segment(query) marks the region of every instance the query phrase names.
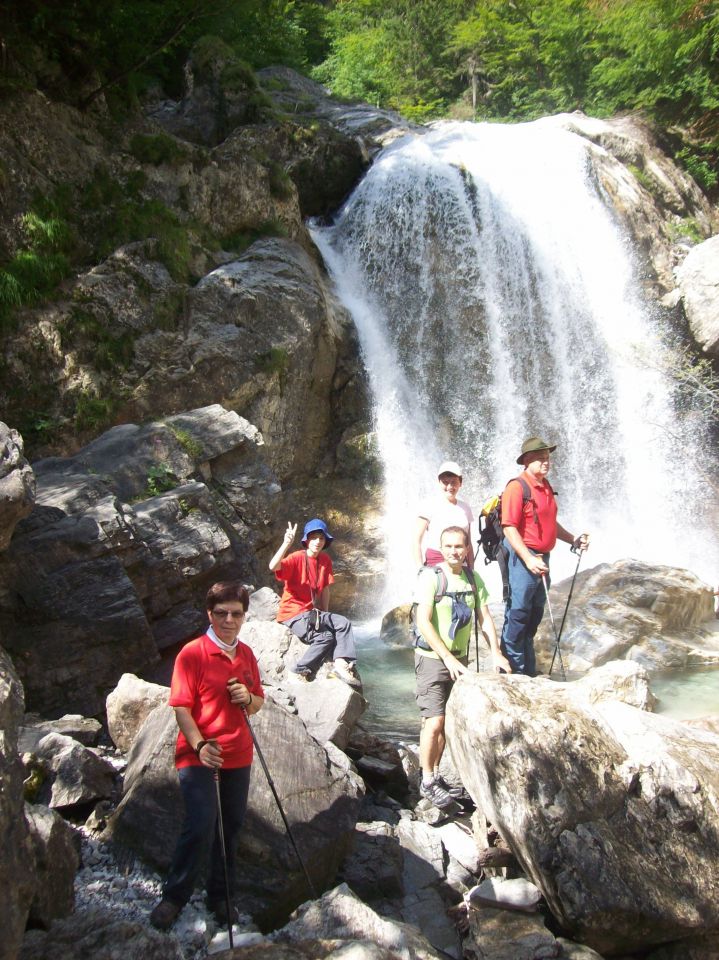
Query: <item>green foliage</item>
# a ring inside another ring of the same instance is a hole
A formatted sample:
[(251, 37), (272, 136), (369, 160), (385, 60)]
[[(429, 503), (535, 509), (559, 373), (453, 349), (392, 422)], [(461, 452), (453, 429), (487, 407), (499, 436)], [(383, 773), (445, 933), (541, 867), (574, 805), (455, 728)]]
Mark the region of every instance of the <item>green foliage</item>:
[(16, 308), (34, 303), (51, 293), (55, 288), (70, 272), (70, 262), (69, 255), (74, 245), (75, 239), (72, 227), (64, 218), (56, 205), (44, 199), (36, 199), (30, 210), (20, 218), (26, 244), (9, 259), (0, 265), (0, 328), (9, 326)]
[(279, 199), (289, 199), (294, 193), (293, 183), (290, 177), (280, 163), (270, 162), (268, 169), (268, 173), (269, 187), (271, 195)]
[(148, 470), (146, 492), (146, 497), (152, 497), (157, 496), (176, 487), (178, 483), (177, 478), (168, 465), (163, 462), (152, 467)]
[(74, 308), (68, 319), (60, 328), (63, 347), (78, 350), (80, 359), (91, 364), (98, 371), (116, 372), (128, 368), (134, 357), (134, 336), (130, 330), (115, 336), (93, 315), (79, 308)]
[(654, 193), (656, 189), (656, 186), (652, 178), (643, 170), (633, 164), (627, 164), (627, 168), (638, 182), (650, 193)]
[(195, 461), (199, 460), (203, 452), (203, 446), (186, 431), (171, 425), (168, 427), (182, 448), (191, 460)]
[(221, 248), (227, 250), (239, 253), (244, 251), (256, 241), (265, 237), (287, 237), (287, 230), (283, 223), (276, 219), (270, 219), (263, 222), (256, 228), (239, 231), (224, 235), (219, 240)]
[(693, 244), (701, 243), (705, 238), (704, 234), (696, 219), (690, 217), (669, 225), (668, 230), (670, 238), (673, 242), (684, 240), (688, 240)]
[(116, 405), (116, 398), (112, 396), (100, 397), (86, 389), (78, 392), (75, 402), (74, 424), (78, 431), (87, 431), (98, 433), (111, 424)]
[(130, 152), (140, 162), (154, 165), (171, 164), (186, 159), (189, 153), (175, 139), (164, 133), (157, 134), (137, 134), (133, 136), (130, 145)]
[(699, 185), (707, 192), (712, 191), (719, 182), (718, 162), (719, 158), (719, 142), (714, 142), (694, 147), (684, 147), (679, 150), (675, 157)]
[(290, 356), (284, 348), (276, 347), (272, 347), (270, 350), (255, 357), (254, 364), (255, 370), (260, 373), (265, 374), (272, 377), (277, 375), (281, 396), (284, 392), (290, 367)]

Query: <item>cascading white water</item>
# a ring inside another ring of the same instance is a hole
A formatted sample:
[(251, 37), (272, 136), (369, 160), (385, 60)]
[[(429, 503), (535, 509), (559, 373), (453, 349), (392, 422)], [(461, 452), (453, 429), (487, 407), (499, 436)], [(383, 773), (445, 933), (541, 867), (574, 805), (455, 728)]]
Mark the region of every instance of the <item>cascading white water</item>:
[[(719, 556), (716, 536), (710, 528), (700, 539), (689, 515), (701, 516), (707, 488), (699, 473), (703, 442), (674, 412), (671, 386), (657, 370), (635, 359), (637, 345), (645, 356), (665, 349), (635, 290), (632, 253), (595, 185), (585, 142), (549, 119), (521, 125), (441, 124), (423, 136), (407, 136), (383, 152), (340, 213), (334, 226), (313, 231), (340, 295), (356, 321), (374, 396), (377, 438), (385, 472), (388, 575), (384, 607), (406, 600), (414, 576), (408, 543), (419, 500), (434, 487), (437, 462), (448, 456), (465, 464), (464, 496), (477, 514), (483, 501), (519, 470), (514, 463), (524, 437), (535, 434), (558, 444), (550, 478), (559, 494), (560, 518), (569, 530), (592, 532), (591, 563), (628, 556), (689, 567), (711, 581)], [(552, 560), (555, 579), (573, 570), (573, 560), (559, 547)]]

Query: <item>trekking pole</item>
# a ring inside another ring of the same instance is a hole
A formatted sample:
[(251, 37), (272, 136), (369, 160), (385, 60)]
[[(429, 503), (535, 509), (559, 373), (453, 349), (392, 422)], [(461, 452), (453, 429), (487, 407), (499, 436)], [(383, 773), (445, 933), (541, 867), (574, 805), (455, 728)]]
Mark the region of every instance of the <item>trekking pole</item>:
[(232, 926), (233, 928), (233, 918), (230, 898), (229, 883), (229, 876), (222, 810), (220, 786), (219, 771), (215, 768), (213, 771), (213, 778), (215, 783), (215, 787), (217, 806), (218, 828), (221, 849), (223, 861), (225, 888), (225, 895), (227, 915), (228, 937), (230, 950), (234, 949)]
[(285, 826), (287, 833), (303, 872), (309, 889), (313, 899), (317, 899), (318, 895), (316, 891), (300, 853), (296, 843), (276, 789), (263, 755), (246, 709), (243, 705), (242, 709), (253, 743), (271, 791)]
[(479, 673), (480, 672), (479, 661), (479, 654), (478, 631), (478, 612), (475, 606), (474, 613), (474, 626), (475, 646), (476, 668), (476, 672)]
[[(564, 669), (559, 643), (559, 639), (554, 618), (545, 574), (542, 574), (542, 580), (545, 592), (548, 610), (555, 638), (555, 655), (558, 654), (560, 668), (562, 672), (562, 678), (566, 683), (566, 675)], [(552, 666), (554, 662), (554, 656), (552, 659)], [(551, 676), (551, 666), (549, 675)]]
[[(577, 553), (577, 562), (570, 586), (568, 597), (561, 623), (557, 640), (557, 650), (560, 641), (569, 608), (571, 601), (575, 583), (583, 551), (572, 546), (571, 551)], [(556, 654), (556, 649), (554, 655), (553, 655), (550, 667), (550, 675), (554, 663), (554, 659)]]

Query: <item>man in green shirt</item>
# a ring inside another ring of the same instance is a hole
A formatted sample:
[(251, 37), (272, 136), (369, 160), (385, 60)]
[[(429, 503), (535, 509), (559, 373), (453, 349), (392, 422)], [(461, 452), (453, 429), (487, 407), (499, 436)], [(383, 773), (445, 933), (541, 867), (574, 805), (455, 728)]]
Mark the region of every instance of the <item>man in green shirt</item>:
[[(487, 605), (488, 593), (480, 575), (465, 567), (469, 544), (466, 532), (462, 527), (450, 526), (441, 533), (440, 548), (445, 562), (421, 572), (417, 589), (416, 623), (420, 636), (415, 649), (416, 699), (422, 719), (420, 738), (420, 761), (422, 772), (420, 793), (440, 809), (450, 807), (454, 801), (437, 770), (446, 744), (444, 731), (446, 705), (453, 685), (461, 673), (468, 672), (467, 663), (475, 604), (478, 608), (479, 623), (489, 642), (495, 669), (511, 673), (511, 666), (500, 650), (494, 624)], [(446, 578), (446, 587), (437, 601), (438, 583), (442, 577)]]

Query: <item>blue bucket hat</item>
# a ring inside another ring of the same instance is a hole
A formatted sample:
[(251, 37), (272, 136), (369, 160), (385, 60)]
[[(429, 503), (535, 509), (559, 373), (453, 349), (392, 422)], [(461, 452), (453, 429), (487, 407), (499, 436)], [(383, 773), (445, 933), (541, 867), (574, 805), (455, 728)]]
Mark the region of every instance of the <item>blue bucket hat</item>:
[(334, 539), (330, 534), (324, 521), (318, 518), (315, 518), (308, 521), (305, 525), (301, 543), (306, 546), (307, 539), (310, 533), (320, 531), (324, 536), (326, 541), (326, 545), (329, 545)]

